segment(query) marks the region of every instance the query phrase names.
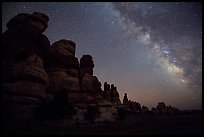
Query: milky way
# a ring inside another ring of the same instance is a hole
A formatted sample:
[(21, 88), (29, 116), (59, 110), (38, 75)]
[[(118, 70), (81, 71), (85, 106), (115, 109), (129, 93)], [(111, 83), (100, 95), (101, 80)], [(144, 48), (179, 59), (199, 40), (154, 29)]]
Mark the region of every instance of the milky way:
[(79, 58), (84, 54), (88, 54), (92, 55), (95, 63), (94, 73), (103, 84), (106, 80), (109, 83), (114, 83), (118, 88), (122, 100), (124, 92), (128, 93), (128, 98), (148, 107), (154, 107), (159, 101), (163, 101), (167, 104), (183, 109), (202, 108), (202, 4), (190, 2), (168, 3), (155, 2), (117, 3), (27, 3), (2, 3), (2, 32), (6, 30), (6, 22), (18, 13), (23, 12), (31, 13), (37, 11), (47, 14), (50, 18), (49, 25), (45, 33), (48, 37), (51, 43), (64, 38), (71, 39), (76, 42), (77, 46), (76, 56)]

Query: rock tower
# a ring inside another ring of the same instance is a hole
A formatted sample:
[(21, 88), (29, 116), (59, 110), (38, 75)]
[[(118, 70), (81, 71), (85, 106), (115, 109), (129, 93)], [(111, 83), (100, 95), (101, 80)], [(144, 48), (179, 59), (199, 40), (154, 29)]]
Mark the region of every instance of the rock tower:
[(70, 118), (76, 122), (86, 122), (87, 120), (96, 121), (114, 121), (117, 116), (117, 112), (115, 106), (120, 104), (119, 95), (116, 87), (112, 83), (111, 87), (105, 83), (104, 88), (104, 92), (101, 88), (101, 83), (93, 72), (94, 66), (93, 57), (90, 55), (83, 55), (79, 62), (75, 55), (76, 47), (76, 43), (71, 40), (64, 39), (54, 42), (51, 46), (48, 38), (43, 33), (48, 26), (49, 17), (43, 13), (33, 12), (32, 14), (22, 13), (18, 14), (7, 23), (7, 30), (2, 35), (2, 47), (3, 53), (2, 58), (2, 105), (4, 118), (8, 121), (19, 119), (21, 120), (26, 119), (38, 119), (40, 115), (47, 117), (53, 115), (57, 116), (54, 118), (65, 118), (67, 114), (71, 109), (75, 111)]

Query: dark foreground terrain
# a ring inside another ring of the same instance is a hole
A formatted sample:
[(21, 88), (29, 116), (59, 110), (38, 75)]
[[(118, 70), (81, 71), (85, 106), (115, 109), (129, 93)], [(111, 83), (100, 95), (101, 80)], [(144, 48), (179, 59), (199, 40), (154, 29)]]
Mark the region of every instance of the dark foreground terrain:
[(53, 122), (49, 121), (45, 122), (34, 121), (36, 122), (27, 121), (12, 125), (9, 130), (5, 124), (3, 127), (3, 134), (41, 134), (48, 135), (46, 134), (52, 135), (50, 134), (59, 135), (67, 135), (71, 134), (78, 135), (84, 135), (82, 134), (89, 135), (93, 134), (102, 135), (123, 135), (127, 134), (134, 135), (152, 135), (150, 134), (159, 135), (202, 135), (202, 114), (184, 114), (182, 115), (128, 115), (124, 121), (120, 121), (103, 123), (91, 124), (92, 123), (86, 124), (75, 124), (74, 126), (60, 120)]

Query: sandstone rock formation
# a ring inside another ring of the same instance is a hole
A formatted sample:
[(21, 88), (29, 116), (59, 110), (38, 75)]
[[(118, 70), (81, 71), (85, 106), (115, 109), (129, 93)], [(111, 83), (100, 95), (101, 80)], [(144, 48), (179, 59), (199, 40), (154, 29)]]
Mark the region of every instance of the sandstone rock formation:
[(164, 102), (159, 102), (156, 108), (158, 109), (156, 110), (158, 110), (162, 113), (166, 113), (167, 109), (166, 111), (166, 106)]
[(46, 61), (46, 70), (50, 78), (49, 93), (55, 93), (63, 89), (63, 90), (72, 91), (80, 90), (78, 75), (79, 64), (78, 59), (74, 56), (75, 54), (75, 44), (73, 41), (69, 40), (65, 40), (63, 39), (52, 44), (51, 48), (50, 49), (49, 55)]
[[(149, 109), (144, 106), (141, 107), (139, 103), (134, 101), (128, 100), (127, 93), (125, 93), (122, 105), (119, 98), (119, 94), (116, 87), (112, 84), (104, 83), (104, 90), (101, 89), (101, 83), (93, 73), (94, 65), (93, 59), (91, 55), (83, 55), (79, 63), (78, 58), (75, 57), (76, 45), (73, 41), (64, 39), (54, 42), (51, 47), (49, 40), (46, 35), (42, 34), (48, 26), (49, 17), (42, 13), (34, 12), (33, 14), (19, 13), (7, 23), (7, 30), (2, 35), (2, 100), (2, 105), (3, 125), (8, 125), (12, 126), (15, 121), (18, 121), (16, 125), (23, 123), (30, 120), (35, 123), (38, 119), (42, 123), (47, 120), (55, 126), (56, 125), (55, 120), (63, 119), (63, 124), (67, 125), (75, 123), (97, 122), (106, 121), (114, 121), (119, 115), (123, 120), (127, 110), (130, 112), (138, 112), (149, 113)], [(159, 102), (157, 107), (152, 109), (153, 112), (173, 114), (180, 113), (178, 109), (170, 106), (166, 106), (164, 102)]]
[(104, 88), (103, 97), (107, 100), (111, 101), (112, 100), (111, 97), (111, 93), (109, 92), (111, 92), (110, 88), (110, 84), (107, 84), (107, 82), (104, 83)]
[(14, 118), (22, 118), (26, 119), (33, 118), (35, 113), (35, 109), (39, 106), (39, 104), (46, 100), (46, 89), (49, 83), (49, 78), (44, 68), (44, 60), (46, 56), (45, 52), (49, 52), (49, 41), (47, 37), (42, 34), (46, 29), (49, 18), (45, 15), (41, 13), (35, 12), (32, 14), (26, 14), (22, 13), (18, 14), (7, 23), (7, 29), (2, 35), (2, 48), (3, 52), (2, 67), (2, 98), (3, 110), (6, 117)]
[(123, 104), (128, 104), (127, 92), (126, 94), (125, 92), (123, 100)]
[(123, 103), (123, 107), (130, 113), (142, 113), (142, 108), (140, 104), (141, 103), (139, 103), (135, 101), (128, 100), (127, 93), (124, 94)]
[(83, 55), (81, 59), (80, 60), (80, 75), (79, 80), (80, 78), (80, 84), (81, 90), (86, 90), (95, 91), (97, 94), (101, 94), (101, 82), (99, 82), (98, 78), (95, 76), (93, 76), (93, 72), (94, 64), (92, 58), (92, 56), (88, 55)]
[(114, 86), (114, 84), (111, 84), (111, 87), (109, 83), (108, 85), (106, 81), (104, 84), (104, 86), (103, 97), (107, 100), (111, 102), (116, 105), (120, 105), (121, 103), (120, 99), (119, 98), (119, 94), (117, 90), (117, 87)]
[(119, 98), (119, 94), (117, 90), (117, 87), (114, 86), (114, 84), (111, 84), (111, 102), (117, 105), (120, 105), (121, 103), (121, 102)]
[(81, 104), (80, 104), (82, 107), (82, 104), (88, 104), (88, 106), (86, 108), (86, 113), (88, 113), (89, 109), (87, 108), (91, 107), (89, 106), (96, 107), (98, 111), (98, 115), (95, 120), (96, 121), (111, 121), (115, 120), (117, 113), (116, 115), (116, 110), (113, 105), (114, 104), (105, 98), (103, 98), (103, 92), (101, 88), (101, 83), (96, 76), (93, 75), (93, 71), (94, 65), (92, 56), (88, 55), (83, 55), (80, 60), (80, 69), (79, 73), (80, 73), (79, 77), (80, 83), (80, 92), (81, 90), (83, 94), (81, 94), (81, 96), (83, 95), (85, 99), (81, 98)]
[(142, 106), (142, 112), (145, 114), (150, 114), (151, 112), (148, 107), (144, 106)]
[(177, 108), (170, 106), (172, 105), (166, 106), (167, 105), (163, 102), (158, 102), (157, 106), (155, 106), (157, 107), (152, 109), (152, 110), (154, 114), (179, 114), (180, 112), (181, 111)]
[(76, 122), (97, 121), (114, 121), (117, 116), (117, 111), (115, 107), (120, 104), (119, 94), (116, 87), (113, 84), (103, 91), (101, 88), (101, 83), (96, 76), (93, 75), (94, 62), (91, 55), (83, 55), (80, 60), (80, 64), (76, 56), (75, 58), (76, 45), (73, 41), (64, 39), (54, 42), (51, 46), (48, 38), (43, 33), (48, 26), (49, 17), (41, 13), (35, 12), (33, 14), (19, 13), (7, 23), (8, 29), (2, 34), (3, 44), (2, 42), (3, 56), (2, 64), (3, 68), (2, 72), (3, 106), (4, 116), (11, 120), (16, 118), (27, 119), (45, 118), (51, 120), (51, 119), (64, 118), (65, 115), (72, 113), (71, 119)]

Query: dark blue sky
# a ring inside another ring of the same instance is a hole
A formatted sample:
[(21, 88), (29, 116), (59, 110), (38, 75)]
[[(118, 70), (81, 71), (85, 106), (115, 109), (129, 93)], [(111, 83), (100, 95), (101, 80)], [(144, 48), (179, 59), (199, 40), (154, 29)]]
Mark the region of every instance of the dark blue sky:
[(121, 100), (125, 92), (128, 93), (128, 98), (138, 102), (142, 105), (150, 107), (156, 106), (159, 101), (164, 101), (167, 105), (171, 105), (183, 109), (202, 108), (202, 4), (185, 2), (179, 3), (170, 2), (158, 3), (154, 2), (116, 3), (110, 3), (106, 2), (100, 3), (65, 3), (57, 2), (53, 3), (27, 2), (2, 2), (2, 32), (6, 30), (6, 24), (12, 17), (21, 12), (30, 13), (34, 11), (42, 12), (48, 15), (50, 19), (48, 27), (44, 33), (48, 36), (51, 44), (61, 39), (72, 39), (76, 44), (76, 56), (80, 59), (83, 54), (88, 54), (92, 55), (95, 64), (94, 73), (103, 84), (104, 82), (113, 83), (117, 86)]

